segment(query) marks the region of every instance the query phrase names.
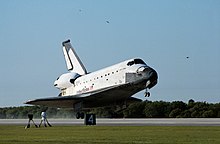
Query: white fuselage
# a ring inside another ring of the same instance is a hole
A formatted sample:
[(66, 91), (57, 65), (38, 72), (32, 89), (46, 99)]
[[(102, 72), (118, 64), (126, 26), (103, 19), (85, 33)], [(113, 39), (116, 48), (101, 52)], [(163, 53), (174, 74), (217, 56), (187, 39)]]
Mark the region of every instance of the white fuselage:
[(121, 85), (131, 82), (132, 82), (132, 80), (130, 81), (126, 80), (126, 73), (137, 73), (138, 69), (142, 67), (146, 67), (148, 66), (144, 63), (140, 63), (129, 65), (127, 64), (130, 62), (134, 60), (135, 59), (132, 59), (125, 61), (115, 65), (99, 70), (85, 75), (77, 77), (72, 84), (65, 87), (59, 87), (59, 83), (62, 83), (59, 81), (67, 81), (67, 84), (70, 80), (70, 78), (59, 80), (61, 79), (56, 80), (55, 82), (55, 86), (60, 89), (61, 89), (61, 96), (71, 96), (75, 95), (82, 94), (98, 90), (114, 86)]

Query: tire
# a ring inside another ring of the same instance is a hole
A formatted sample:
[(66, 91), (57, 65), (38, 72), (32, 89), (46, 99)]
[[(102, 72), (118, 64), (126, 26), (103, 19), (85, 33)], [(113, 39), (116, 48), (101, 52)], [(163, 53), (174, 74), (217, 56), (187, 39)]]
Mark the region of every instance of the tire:
[(79, 119), (81, 118), (81, 113), (79, 112), (76, 113), (76, 118)]
[(85, 115), (82, 111), (80, 114), (81, 119), (84, 119)]

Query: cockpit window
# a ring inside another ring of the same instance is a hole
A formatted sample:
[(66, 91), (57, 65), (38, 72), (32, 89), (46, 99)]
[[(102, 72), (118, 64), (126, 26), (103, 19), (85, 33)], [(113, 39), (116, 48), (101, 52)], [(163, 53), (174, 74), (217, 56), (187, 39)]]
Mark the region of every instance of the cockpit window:
[(131, 61), (126, 64), (129, 66), (130, 66), (134, 64), (134, 61)]
[(134, 64), (142, 64), (146, 65), (146, 64), (143, 60), (139, 59), (134, 59), (133, 61), (129, 61), (127, 64), (128, 66), (132, 66)]
[(146, 64), (143, 60), (139, 59), (134, 59), (134, 63), (137, 64), (145, 64), (146, 66)]

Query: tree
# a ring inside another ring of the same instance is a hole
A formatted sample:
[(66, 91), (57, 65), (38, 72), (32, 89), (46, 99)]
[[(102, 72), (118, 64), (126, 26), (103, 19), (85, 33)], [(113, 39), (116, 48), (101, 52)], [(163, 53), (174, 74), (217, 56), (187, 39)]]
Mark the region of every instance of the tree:
[(194, 106), (193, 107), (189, 109), (191, 113), (191, 117), (196, 118), (204, 117), (202, 115), (205, 111), (209, 110), (209, 104), (208, 104), (205, 102), (198, 102), (194, 103)]
[(208, 110), (204, 112), (203, 111), (202, 117), (205, 118), (210, 118), (214, 117), (214, 112), (212, 110)]
[(4, 108), (0, 108), (0, 119), (5, 119), (6, 117), (6, 110)]
[(6, 112), (6, 118), (13, 119), (19, 118), (18, 117), (19, 113), (18, 109), (17, 111), (15, 107), (13, 107), (9, 108)]
[(193, 99), (190, 99), (188, 102), (188, 103), (187, 107), (190, 108), (192, 108), (194, 106), (195, 102)]
[(211, 108), (214, 114), (214, 117), (220, 118), (220, 103), (215, 103), (217, 104), (213, 104), (212, 103)]
[(170, 110), (170, 103), (168, 102), (160, 101), (156, 101), (154, 102), (147, 102), (145, 108), (144, 112), (145, 112), (146, 117), (153, 118), (153, 117), (156, 118), (164, 118), (169, 116)]
[(180, 108), (175, 108), (177, 109), (172, 110), (169, 115), (169, 117), (173, 118), (180, 117), (180, 115), (182, 111)]
[(172, 110), (176, 109), (180, 109), (182, 111), (186, 110), (187, 106), (187, 104), (181, 101), (175, 101), (171, 103), (171, 108)]
[(134, 103), (130, 104), (128, 108), (123, 112), (124, 116), (124, 117), (129, 118), (144, 118), (145, 116), (144, 111), (146, 103), (144, 102), (136, 102), (138, 103)]
[(190, 110), (186, 109), (188, 110), (183, 111), (180, 115), (180, 117), (185, 118), (191, 118), (191, 114)]

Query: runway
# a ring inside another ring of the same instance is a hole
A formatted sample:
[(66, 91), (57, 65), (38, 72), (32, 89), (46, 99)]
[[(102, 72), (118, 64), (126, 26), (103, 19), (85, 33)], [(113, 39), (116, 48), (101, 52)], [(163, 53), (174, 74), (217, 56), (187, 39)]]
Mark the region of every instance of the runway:
[[(96, 124), (99, 126), (220, 126), (220, 118), (157, 118), (139, 119), (127, 119), (129, 118), (123, 119), (109, 119), (97, 118), (96, 120)], [(84, 125), (84, 120), (82, 119), (48, 119), (50, 123), (54, 126), (59, 125), (64, 125), (77, 126)], [(28, 121), (28, 119), (0, 119), (0, 125), (26, 125)], [(37, 125), (40, 121), (40, 119), (36, 119), (34, 120)]]

